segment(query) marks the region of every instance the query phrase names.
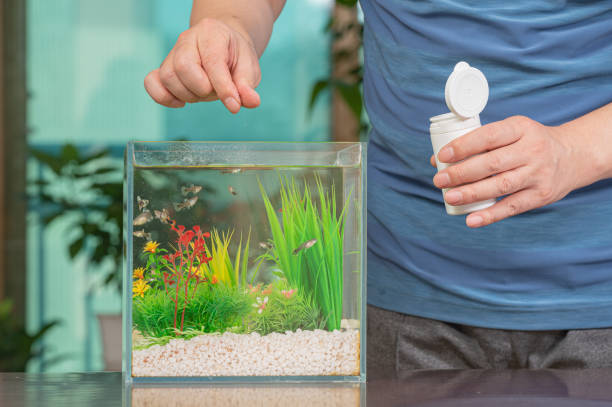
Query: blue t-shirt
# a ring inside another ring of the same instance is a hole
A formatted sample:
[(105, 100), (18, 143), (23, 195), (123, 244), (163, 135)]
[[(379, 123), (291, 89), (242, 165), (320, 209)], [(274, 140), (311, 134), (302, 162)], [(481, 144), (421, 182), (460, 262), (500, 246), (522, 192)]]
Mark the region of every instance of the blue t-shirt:
[(547, 125), (560, 125), (612, 101), (612, 1), (454, 0), (361, 0), (365, 21), (364, 45), (365, 57), (364, 93), (367, 111), (372, 124), (368, 160), (368, 303), (408, 314), (469, 325), (506, 329), (537, 330), (612, 327), (612, 180), (605, 180), (575, 191), (558, 202), (474, 231), (465, 226), (465, 217), (446, 215), (440, 190), (432, 185), (435, 169), (428, 164), (432, 150), (428, 129), (428, 118), (448, 111), (444, 101), (444, 85), (456, 62), (464, 60), (482, 71), (490, 83), (490, 98), (481, 118), (483, 124), (522, 114)]

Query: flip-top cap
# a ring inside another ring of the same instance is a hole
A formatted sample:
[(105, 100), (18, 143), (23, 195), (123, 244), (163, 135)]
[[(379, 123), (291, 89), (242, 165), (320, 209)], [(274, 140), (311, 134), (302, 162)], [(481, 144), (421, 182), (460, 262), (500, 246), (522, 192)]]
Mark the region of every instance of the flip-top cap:
[(488, 100), (489, 92), (488, 83), (483, 73), (479, 70), (471, 66), (466, 62), (462, 61), (456, 64), (453, 71), (447, 80), (445, 88), (445, 98), (448, 108), (457, 115), (465, 119), (479, 115), (483, 110)]

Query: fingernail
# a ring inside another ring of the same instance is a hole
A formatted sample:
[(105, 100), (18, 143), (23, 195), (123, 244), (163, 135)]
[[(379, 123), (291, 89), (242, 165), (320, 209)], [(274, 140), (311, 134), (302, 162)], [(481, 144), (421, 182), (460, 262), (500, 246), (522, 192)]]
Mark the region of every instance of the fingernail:
[(448, 174), (444, 172), (440, 173), (439, 173), (434, 176), (434, 184), (439, 187), (442, 188), (446, 187), (446, 186), (450, 185), (450, 178)]
[(224, 104), (230, 111), (235, 112), (239, 111), (240, 107), (240, 105), (236, 99), (232, 97), (229, 97), (224, 100)]
[(462, 200), (462, 194), (460, 191), (454, 190), (450, 190), (452, 191), (448, 191), (445, 195), (445, 200), (450, 204), (454, 205), (460, 203)]
[(185, 102), (178, 100), (173, 100), (169, 105), (174, 108), (179, 108), (185, 106)]
[(476, 227), (481, 226), (483, 222), (483, 218), (479, 215), (471, 215), (467, 217), (466, 222), (469, 227)]
[(444, 147), (439, 151), (438, 156), (438, 160), (442, 162), (448, 162), (452, 159), (454, 155), (454, 151), (452, 147)]

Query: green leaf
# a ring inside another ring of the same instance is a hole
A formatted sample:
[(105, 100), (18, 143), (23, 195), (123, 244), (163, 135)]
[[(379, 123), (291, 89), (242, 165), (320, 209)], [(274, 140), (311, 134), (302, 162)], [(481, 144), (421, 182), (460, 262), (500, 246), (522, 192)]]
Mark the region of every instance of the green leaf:
[(69, 144), (64, 145), (61, 151), (60, 156), (61, 161), (65, 163), (68, 163), (73, 161), (78, 163), (80, 160), (78, 150), (75, 145), (69, 143)]
[(69, 247), (69, 253), (71, 258), (74, 259), (79, 253), (82, 249), (84, 245), (85, 240), (85, 236), (82, 236), (71, 243)]
[(335, 85), (344, 101), (345, 101), (357, 119), (359, 120), (361, 119), (363, 103), (362, 101), (361, 88), (359, 83), (353, 84), (346, 84), (338, 81)]
[(355, 7), (357, 4), (358, 0), (336, 0), (336, 4), (348, 7)]
[(331, 81), (327, 80), (318, 80), (313, 87), (311, 93), (311, 95), (309, 104), (308, 109), (309, 114), (311, 114), (315, 104), (322, 91), (329, 87)]

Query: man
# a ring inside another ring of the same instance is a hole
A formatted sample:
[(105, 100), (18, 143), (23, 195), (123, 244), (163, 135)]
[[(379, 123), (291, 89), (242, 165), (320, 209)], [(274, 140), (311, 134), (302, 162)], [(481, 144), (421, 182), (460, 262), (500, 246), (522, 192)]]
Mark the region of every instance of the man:
[[(368, 369), (376, 374), (418, 368), (543, 368), (612, 366), (612, 180), (612, 19), (612, 2), (506, 1), (448, 0), (444, 1), (388, 0), (361, 0), (365, 21), (364, 43), (365, 57), (364, 95), (372, 125), (368, 161), (368, 281)], [(145, 78), (145, 87), (154, 100), (170, 108), (201, 101), (219, 100), (233, 113), (260, 105), (256, 88), (260, 79), (258, 57), (262, 54), (284, 0), (194, 0), (190, 30), (183, 32), (163, 64)], [(489, 124), (450, 143), (437, 154), (441, 162), (464, 161), (436, 174), (426, 163), (431, 152), (426, 119), (444, 112), (443, 85), (453, 66), (462, 59), (484, 72), (491, 86), (491, 98), (480, 119)], [(449, 189), (444, 199), (453, 206), (503, 196), (494, 206), (463, 217), (446, 216), (439, 187)]]

